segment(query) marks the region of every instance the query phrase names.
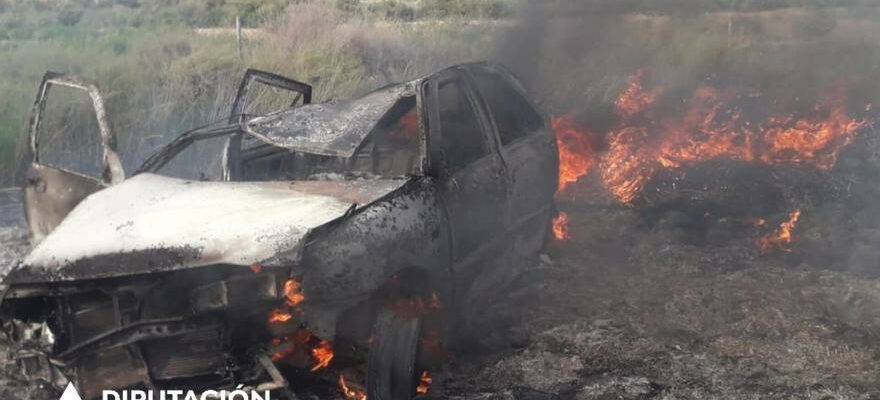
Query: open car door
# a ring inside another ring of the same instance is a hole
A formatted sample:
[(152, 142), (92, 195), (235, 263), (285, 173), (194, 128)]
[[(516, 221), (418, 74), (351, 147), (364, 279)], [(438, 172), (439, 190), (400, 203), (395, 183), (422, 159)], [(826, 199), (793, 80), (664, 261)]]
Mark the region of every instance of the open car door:
[[(312, 103), (312, 86), (283, 76), (255, 69), (248, 69), (242, 79), (232, 105), (229, 120), (230, 124), (245, 124), (245, 116), (249, 114), (263, 114)], [(272, 147), (261, 143), (243, 143), (243, 138), (240, 133), (230, 138), (226, 146), (223, 169), (223, 180), (238, 180), (241, 175), (241, 164), (251, 158), (259, 157), (262, 149)], [(260, 84), (275, 92), (285, 92), (293, 97), (286, 98), (275, 93), (260, 93), (256, 84)], [(243, 155), (244, 150), (248, 150), (247, 155)]]
[[(124, 171), (116, 150), (116, 139), (106, 118), (103, 100), (96, 86), (73, 76), (48, 71), (44, 76), (33, 106), (29, 126), (29, 152), (30, 162), (24, 185), (25, 214), (29, 228), (32, 242), (37, 243), (52, 231), (76, 205), (89, 195), (107, 186), (121, 182), (124, 178)], [(47, 113), (47, 102), (52, 87), (63, 87), (53, 97), (64, 101), (65, 97), (75, 101), (63, 102), (56, 108), (54, 100)], [(47, 122), (47, 114), (52, 116), (51, 121)]]

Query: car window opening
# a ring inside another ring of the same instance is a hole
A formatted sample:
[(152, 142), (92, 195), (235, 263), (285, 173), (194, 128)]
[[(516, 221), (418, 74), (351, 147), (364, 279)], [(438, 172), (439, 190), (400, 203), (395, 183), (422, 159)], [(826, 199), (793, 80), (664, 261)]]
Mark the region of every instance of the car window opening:
[[(245, 135), (242, 141), (240, 181), (302, 180), (332, 180), (398, 178), (416, 173), (420, 163), (420, 128), (415, 96), (409, 96), (399, 100), (377, 124), (352, 157), (326, 156), (295, 151), (265, 143), (253, 137)], [(195, 142), (159, 170), (160, 174), (186, 179), (215, 181), (222, 179), (222, 158), (227, 137), (218, 137)]]

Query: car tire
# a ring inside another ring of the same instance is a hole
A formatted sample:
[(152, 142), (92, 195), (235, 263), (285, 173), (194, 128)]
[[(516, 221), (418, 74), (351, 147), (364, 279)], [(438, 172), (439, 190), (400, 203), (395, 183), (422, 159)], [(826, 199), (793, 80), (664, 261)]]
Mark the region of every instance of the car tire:
[(421, 318), (403, 318), (387, 309), (382, 309), (378, 315), (373, 327), (373, 342), (368, 353), (367, 387), (368, 400), (411, 400), (416, 393), (420, 371), (417, 368), (417, 363), (421, 332)]

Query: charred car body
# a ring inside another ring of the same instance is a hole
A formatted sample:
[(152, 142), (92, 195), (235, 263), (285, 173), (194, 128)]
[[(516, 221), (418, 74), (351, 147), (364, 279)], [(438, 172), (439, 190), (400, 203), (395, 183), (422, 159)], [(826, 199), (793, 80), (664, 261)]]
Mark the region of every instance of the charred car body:
[[(54, 382), (73, 381), (85, 398), (95, 398), (103, 389), (184, 387), (217, 388), (243, 383), (266, 389), (284, 389), (286, 383), (273, 364), (302, 339), (319, 338), (334, 342), (337, 360), (368, 358), (367, 387), (371, 399), (410, 398), (416, 391), (429, 319), (443, 319), (446, 329), (460, 320), (464, 306), (502, 286), (517, 258), (537, 254), (550, 228), (558, 166), (556, 144), (546, 122), (511, 75), (497, 65), (481, 63), (456, 66), (411, 82), (384, 87), (355, 100), (311, 104), (311, 86), (266, 72), (247, 71), (227, 122), (186, 132), (153, 155), (126, 180), (97, 89), (75, 78), (48, 73), (35, 102), (30, 129), (32, 162), (24, 189), (24, 208), (35, 249), (4, 279), (1, 319), (22, 338), (43, 337), (43, 347), (21, 362)], [(54, 84), (82, 88), (91, 96), (99, 123), (102, 153), (100, 176), (90, 176), (46, 163), (40, 155), (41, 117), (48, 92)], [(304, 104), (256, 117), (241, 113), (256, 82), (292, 92)], [(209, 157), (187, 157), (186, 152), (211, 141), (223, 145)], [(439, 310), (430, 318), (423, 309)]]

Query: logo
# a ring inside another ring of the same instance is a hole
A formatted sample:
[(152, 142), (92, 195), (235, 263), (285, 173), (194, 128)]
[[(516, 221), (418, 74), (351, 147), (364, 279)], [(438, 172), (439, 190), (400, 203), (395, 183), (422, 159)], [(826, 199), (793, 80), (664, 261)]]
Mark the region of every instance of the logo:
[[(103, 390), (101, 399), (104, 400), (271, 400), (270, 391), (266, 390), (261, 394), (255, 390), (244, 390), (243, 386), (240, 385), (231, 391), (223, 390), (210, 390), (202, 392), (178, 390), (165, 390), (155, 391), (133, 390), (113, 391)], [(71, 381), (62, 394), (59, 400), (83, 400)]]
[(82, 399), (72, 382), (70, 382), (62, 394), (59, 400), (82, 400)]

